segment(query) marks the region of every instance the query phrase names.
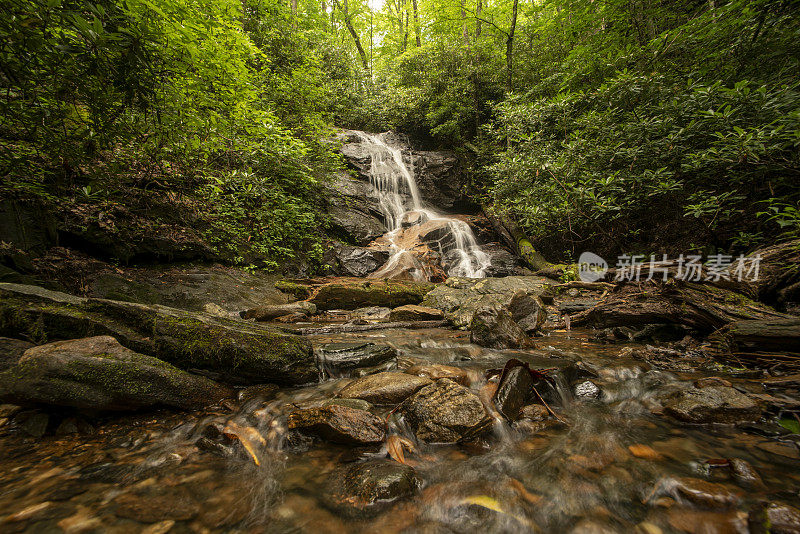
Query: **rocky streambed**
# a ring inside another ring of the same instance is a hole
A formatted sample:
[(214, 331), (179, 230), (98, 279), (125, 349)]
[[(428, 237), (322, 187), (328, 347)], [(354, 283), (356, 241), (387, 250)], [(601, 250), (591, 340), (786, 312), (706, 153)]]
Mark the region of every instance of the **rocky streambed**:
[[(0, 529), (4, 532), (616, 532), (800, 532), (800, 458), (796, 426), (800, 381), (790, 368), (759, 369), (719, 359), (720, 345), (703, 341), (700, 324), (676, 326), (664, 310), (675, 305), (676, 290), (648, 293), (637, 301), (650, 319), (637, 316), (604, 286), (572, 286), (539, 276), (479, 280), (451, 279), (441, 285), (343, 279), (281, 282), (277, 286), (306, 300), (257, 306), (236, 314), (209, 306), (206, 312), (69, 296), (26, 286), (1, 285), (0, 314), (4, 338), (1, 380), (5, 402), (0, 413)], [(737, 319), (732, 308), (713, 306), (717, 319), (727, 313), (729, 345), (749, 332), (742, 321), (782, 321), (781, 336), (792, 330), (790, 317), (769, 317), (770, 309), (749, 302), (751, 318)], [(598, 327), (568, 328), (565, 318), (571, 314), (581, 323)], [(624, 310), (629, 327), (616, 323)]]

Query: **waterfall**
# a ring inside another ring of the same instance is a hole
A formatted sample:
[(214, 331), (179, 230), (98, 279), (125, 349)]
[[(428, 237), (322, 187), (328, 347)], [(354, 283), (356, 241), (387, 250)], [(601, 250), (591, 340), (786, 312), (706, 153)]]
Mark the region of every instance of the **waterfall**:
[(404, 161), (401, 149), (392, 147), (385, 143), (380, 134), (373, 135), (362, 132), (356, 132), (367, 149), (371, 159), (369, 178), (378, 195), (380, 209), (390, 231), (385, 236), (390, 248), (390, 258), (383, 267), (370, 276), (377, 278), (384, 277), (399, 267), (403, 267), (414, 279), (427, 279), (424, 268), (401, 239), (404, 228), (404, 221), (410, 226), (428, 222), (441, 223), (446, 230), (446, 236), (438, 240), (437, 247), (442, 259), (442, 265), (448, 276), (479, 278), (485, 277), (485, 270), (490, 264), (490, 257), (482, 251), (471, 228), (466, 222), (440, 214), (423, 206), (413, 172)]

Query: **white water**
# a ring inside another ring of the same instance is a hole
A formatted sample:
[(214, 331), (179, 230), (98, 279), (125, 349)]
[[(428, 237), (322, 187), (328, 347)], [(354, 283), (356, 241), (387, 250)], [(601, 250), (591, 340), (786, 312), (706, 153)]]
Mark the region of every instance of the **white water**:
[(390, 232), (385, 236), (389, 242), (391, 255), (386, 264), (371, 276), (379, 278), (384, 274), (392, 272), (398, 265), (408, 266), (408, 270), (415, 279), (425, 279), (426, 275), (418, 260), (398, 243), (398, 238), (403, 230), (402, 223), (405, 215), (415, 212), (421, 215), (420, 222), (431, 221), (441, 221), (447, 223), (447, 228), (452, 237), (452, 241), (447, 240), (447, 245), (440, 245), (444, 240), (440, 240), (439, 252), (444, 259), (445, 254), (455, 256), (446, 272), (450, 276), (481, 278), (486, 276), (485, 271), (490, 265), (490, 257), (481, 250), (469, 225), (463, 221), (445, 216), (423, 206), (414, 176), (413, 169), (409, 169), (404, 162), (401, 150), (390, 146), (383, 141), (381, 134), (373, 135), (362, 132), (356, 132), (367, 147), (371, 158), (370, 179), (379, 196), (379, 205)]

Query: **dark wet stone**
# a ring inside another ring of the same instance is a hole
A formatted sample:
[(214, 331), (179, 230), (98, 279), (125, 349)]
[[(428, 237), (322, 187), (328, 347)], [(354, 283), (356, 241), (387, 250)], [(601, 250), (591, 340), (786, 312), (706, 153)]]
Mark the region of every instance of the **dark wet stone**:
[(333, 510), (350, 516), (364, 514), (376, 513), (394, 500), (413, 494), (421, 484), (412, 467), (389, 460), (371, 460), (366, 462), (354, 464), (336, 469), (330, 476), (325, 486), (324, 503)]
[(268, 401), (274, 398), (278, 391), (279, 387), (274, 384), (260, 384), (258, 385), (250, 386), (241, 390), (237, 394), (237, 399), (241, 402), (247, 402), (253, 400)]
[(196, 447), (201, 450), (212, 453), (224, 458), (230, 458), (235, 455), (235, 451), (233, 447), (224, 444), (207, 437), (202, 437), (195, 442)]
[(42, 437), (45, 433), (50, 419), (48, 414), (42, 413), (34, 413), (21, 422), (20, 427), (26, 434), (38, 439)]
[(386, 427), (385, 422), (379, 417), (367, 411), (336, 405), (331, 405), (295, 411), (288, 417), (288, 428), (292, 430), (298, 430), (315, 435), (332, 442), (348, 444), (364, 444), (379, 443), (384, 440)]
[(493, 397), (493, 401), (499, 412), (509, 420), (514, 421), (520, 417), (520, 411), (525, 404), (529, 401), (534, 383), (529, 370), (523, 366), (519, 365), (508, 370), (503, 376)]
[(319, 358), (326, 370), (338, 373), (359, 368), (376, 366), (397, 359), (397, 350), (388, 345), (368, 342), (341, 342), (323, 345), (319, 350)]
[(448, 379), (441, 379), (425, 387), (404, 401), (398, 409), (414, 432), (418, 439), (432, 443), (454, 443), (466, 438), (478, 437), (491, 428), (491, 418), (477, 395), (470, 390)]
[(0, 337), (0, 371), (4, 370), (17, 364), (25, 351), (34, 346), (34, 344), (26, 341), (10, 338)]
[(358, 398), (377, 405), (389, 405), (398, 404), (423, 387), (428, 385), (432, 382), (425, 378), (398, 372), (383, 372), (366, 376), (355, 380), (343, 388), (337, 395), (342, 398)]
[(492, 306), (487, 306), (476, 311), (469, 326), (471, 333), (470, 341), (484, 347), (499, 349), (520, 348), (533, 348), (533, 342), (521, 327), (516, 323), (508, 310)]
[(540, 297), (525, 291), (517, 291), (512, 297), (507, 307), (513, 319), (525, 332), (530, 333), (539, 330), (547, 319), (547, 314), (545, 306)]
[(668, 396), (664, 403), (664, 413), (682, 421), (694, 423), (736, 423), (757, 420), (761, 414), (761, 409), (753, 400), (731, 387), (712, 386), (699, 389), (694, 388), (676, 392)]
[(543, 421), (549, 418), (550, 414), (546, 407), (540, 404), (531, 404), (523, 407), (520, 411), (520, 417), (526, 419), (533, 421)]
[(220, 400), (230, 394), (229, 390), (206, 378), (190, 374), (158, 359), (138, 353), (124, 347), (111, 336), (97, 336), (89, 338), (51, 343), (28, 349), (17, 366), (0, 373), (0, 388), (3, 398), (19, 404), (44, 404), (102, 411), (128, 410), (157, 405), (184, 408), (198, 408)]
[(171, 488), (166, 491), (159, 491), (151, 494), (127, 493), (120, 495), (114, 499), (115, 508), (114, 513), (119, 517), (130, 519), (144, 523), (153, 523), (165, 520), (185, 521), (193, 518), (200, 512), (200, 505), (191, 496), (188, 491), (177, 488)]
[(380, 268), (390, 257), (389, 251), (348, 245), (334, 241), (327, 249), (323, 256), (323, 261), (328, 269), (327, 273), (341, 276), (364, 277)]
[(599, 300), (569, 300), (558, 305), (558, 310), (563, 315), (572, 315), (589, 309), (598, 304)]
[(751, 532), (758, 534), (769, 532), (771, 534), (796, 534), (800, 533), (800, 509), (784, 503), (770, 503), (759, 507), (750, 514), (750, 521)]
[(745, 460), (737, 458), (731, 458), (729, 461), (731, 471), (735, 480), (741, 485), (748, 488), (757, 489), (764, 489), (764, 484), (762, 478), (751, 464)]

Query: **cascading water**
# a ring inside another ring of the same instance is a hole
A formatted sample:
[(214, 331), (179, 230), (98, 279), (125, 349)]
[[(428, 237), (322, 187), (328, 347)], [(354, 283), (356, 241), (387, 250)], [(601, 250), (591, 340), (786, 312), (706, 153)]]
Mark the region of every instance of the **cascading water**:
[(490, 258), (480, 247), (469, 225), (463, 221), (443, 215), (423, 206), (413, 172), (405, 163), (400, 149), (389, 146), (380, 136), (357, 132), (371, 156), (370, 180), (378, 195), (380, 208), (390, 230), (385, 237), (390, 247), (390, 258), (383, 267), (370, 276), (376, 278), (388, 277), (400, 267), (414, 279), (426, 279), (425, 269), (400, 238), (404, 228), (404, 221), (415, 220), (411, 225), (426, 223), (439, 224), (446, 230), (446, 238), (440, 238), (437, 243), (438, 252), (446, 262), (442, 262), (448, 276), (479, 278), (486, 277), (486, 270), (490, 265)]

